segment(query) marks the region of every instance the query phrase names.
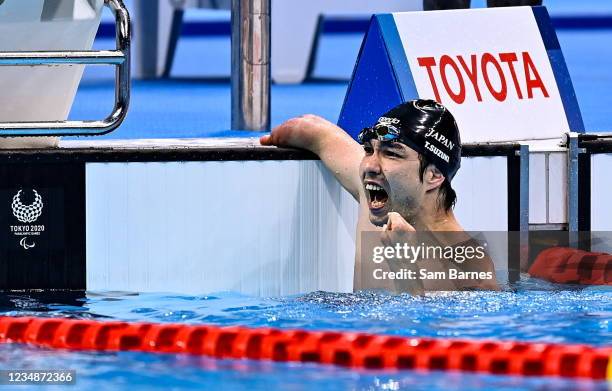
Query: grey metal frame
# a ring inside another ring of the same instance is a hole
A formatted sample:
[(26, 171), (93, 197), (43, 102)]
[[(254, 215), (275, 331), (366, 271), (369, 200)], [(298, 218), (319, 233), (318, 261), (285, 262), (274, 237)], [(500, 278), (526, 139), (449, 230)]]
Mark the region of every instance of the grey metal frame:
[(566, 136), (566, 142), (568, 150), (568, 189), (567, 193), (568, 201), (567, 203), (568, 207), (568, 230), (571, 232), (579, 232), (579, 208), (578, 204), (579, 198), (579, 155), (581, 152), (581, 148), (579, 148), (579, 133), (568, 133)]
[(521, 265), (525, 265), (528, 260), (529, 218), (529, 146), (525, 144), (514, 143), (492, 144), (463, 144), (462, 149), (462, 157), (489, 156), (505, 156), (507, 160), (508, 201), (508, 231), (512, 236), (520, 241), (520, 246), (509, 246), (508, 260), (509, 282), (520, 280)]
[(29, 136), (48, 136), (81, 135), (91, 136), (106, 134), (116, 129), (123, 121), (127, 113), (130, 97), (130, 21), (128, 12), (122, 0), (104, 0), (105, 5), (112, 10), (116, 21), (116, 50), (88, 51), (47, 51), (25, 52), (0, 52), (0, 66), (32, 66), (69, 64), (92, 65), (112, 65), (116, 67), (115, 82), (115, 104), (112, 113), (103, 120), (69, 121), (8, 122), (0, 123), (0, 137)]
[(528, 144), (521, 144), (518, 153), (520, 157), (520, 208), (520, 214), (519, 223), (520, 231), (525, 232), (529, 232), (529, 157), (530, 153)]
[(529, 145), (525, 144), (521, 144), (518, 153), (520, 161), (519, 166), (520, 187), (519, 196), (519, 241), (520, 245), (518, 265), (509, 265), (509, 281), (520, 281), (520, 270), (522, 265), (527, 265), (529, 258), (529, 171), (529, 158), (530, 156)]
[(591, 178), (592, 164), (592, 156), (598, 154), (612, 154), (612, 133), (608, 132), (604, 133), (570, 133), (567, 137), (568, 152), (570, 155), (571, 161), (568, 175), (569, 189), (568, 193), (571, 217), (573, 224), (571, 231), (584, 233), (585, 232), (591, 231), (592, 208), (591, 203), (592, 182)]

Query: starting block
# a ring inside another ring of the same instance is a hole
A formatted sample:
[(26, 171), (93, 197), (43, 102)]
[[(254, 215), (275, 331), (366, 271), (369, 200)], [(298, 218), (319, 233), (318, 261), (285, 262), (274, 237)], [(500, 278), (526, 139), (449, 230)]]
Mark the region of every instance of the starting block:
[[(116, 129), (126, 116), (129, 100), (130, 80), (130, 29), (129, 16), (121, 0), (14, 0), (0, 2), (0, 34), (11, 39), (0, 41), (0, 83), (3, 87), (0, 97), (0, 137), (21, 136), (101, 135)], [(111, 113), (103, 120), (65, 120), (68, 116), (85, 65), (112, 65), (116, 67), (115, 78), (115, 104)], [(89, 50), (93, 44), (100, 21), (103, 4), (113, 11), (116, 22), (116, 50)], [(0, 148), (39, 147), (56, 146), (58, 140), (51, 138), (26, 143), (0, 140)]]
[(513, 7), (503, 8), (381, 14), (373, 16), (364, 40), (340, 116), (339, 125), (355, 138), (361, 129), (376, 122), (377, 116), (401, 102), (418, 98), (434, 99), (448, 107), (457, 120), (463, 142), (472, 143), (560, 139), (567, 131), (584, 132), (584, 126), (571, 80), (553, 27), (545, 7)]

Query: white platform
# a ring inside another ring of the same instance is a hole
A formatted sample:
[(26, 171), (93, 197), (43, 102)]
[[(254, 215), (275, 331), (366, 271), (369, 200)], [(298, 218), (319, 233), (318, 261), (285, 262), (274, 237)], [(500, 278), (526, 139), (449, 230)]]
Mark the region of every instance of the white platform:
[[(65, 50), (91, 50), (100, 21), (103, 0), (63, 0), (59, 3), (54, 0), (7, 0), (0, 4), (0, 51), (42, 51)], [(62, 65), (58, 66), (0, 66), (0, 122), (33, 121), (62, 121), (67, 119), (84, 69), (81, 65)], [(58, 140), (52, 136), (26, 139), (0, 139), (0, 149), (43, 147), (55, 146)]]
[[(357, 204), (320, 162), (315, 160), (263, 161), (225, 161), (122, 163), (86, 163), (87, 289), (156, 292), (204, 293), (225, 290), (258, 295), (282, 295), (319, 290), (352, 291), (357, 211)], [(467, 230), (507, 231), (507, 167), (505, 157), (474, 157), (462, 159), (463, 166), (453, 184), (460, 198), (455, 213)], [(116, 141), (71, 141), (62, 143), (63, 148), (126, 148)], [(203, 141), (187, 140), (172, 140), (164, 143), (179, 148), (202, 148)], [(156, 148), (154, 140), (138, 140), (127, 149)], [(236, 148), (256, 147), (256, 140), (231, 140)], [(487, 178), (487, 191), (483, 191), (482, 178)], [(497, 267), (505, 270), (505, 259)]]
[(612, 198), (612, 186), (610, 186), (610, 174), (612, 171), (612, 154), (595, 154), (591, 156), (591, 231), (612, 231), (612, 202), (610, 202)]
[[(56, 1), (44, 0), (6, 0), (0, 7), (0, 47), (0, 51), (41, 51), (64, 50), (90, 50), (99, 25), (103, 0), (95, 0), (93, 8), (87, 0), (63, 0), (57, 9), (46, 6)], [(41, 66), (37, 67), (11, 66), (0, 67), (0, 121), (58, 121), (67, 119), (83, 70), (84, 66), (72, 65), (60, 66)]]
[(552, 139), (548, 140), (538, 140), (526, 142), (529, 146), (530, 154), (529, 169), (530, 173), (529, 190), (529, 221), (531, 225), (556, 229), (568, 224), (568, 208), (567, 191), (568, 185), (567, 172), (568, 168), (567, 157), (567, 148), (559, 146), (563, 143), (563, 139)]

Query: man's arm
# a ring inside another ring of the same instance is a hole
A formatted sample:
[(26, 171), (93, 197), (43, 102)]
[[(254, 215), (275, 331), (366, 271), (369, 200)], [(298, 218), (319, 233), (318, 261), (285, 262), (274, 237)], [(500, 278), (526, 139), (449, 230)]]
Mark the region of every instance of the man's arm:
[(265, 145), (287, 146), (309, 150), (318, 155), (327, 168), (332, 172), (346, 190), (358, 201), (362, 187), (359, 175), (359, 166), (364, 153), (362, 147), (338, 126), (320, 117), (313, 115), (307, 115), (289, 120), (272, 130), (271, 134), (260, 138), (260, 144)]

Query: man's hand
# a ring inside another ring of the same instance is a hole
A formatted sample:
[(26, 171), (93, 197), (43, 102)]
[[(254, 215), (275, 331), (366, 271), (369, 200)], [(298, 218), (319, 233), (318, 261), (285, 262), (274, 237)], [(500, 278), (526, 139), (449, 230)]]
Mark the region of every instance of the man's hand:
[[(397, 212), (390, 212), (388, 215), (388, 222), (383, 227), (381, 235), (381, 242), (388, 247), (393, 247), (397, 244), (411, 243), (415, 238), (415, 228), (410, 224)], [(399, 292), (407, 292), (413, 295), (422, 295), (424, 292), (423, 282), (419, 279), (413, 280), (405, 279), (407, 280), (394, 280), (395, 289)], [(417, 274), (419, 267), (416, 263), (410, 262), (389, 260), (388, 265), (390, 270), (396, 272), (402, 269), (409, 270)]]
[(381, 241), (386, 246), (393, 246), (397, 243), (404, 243), (408, 241), (411, 232), (416, 232), (415, 228), (411, 225), (397, 212), (390, 212), (388, 215), (388, 222), (383, 226), (383, 230), (381, 234)]

